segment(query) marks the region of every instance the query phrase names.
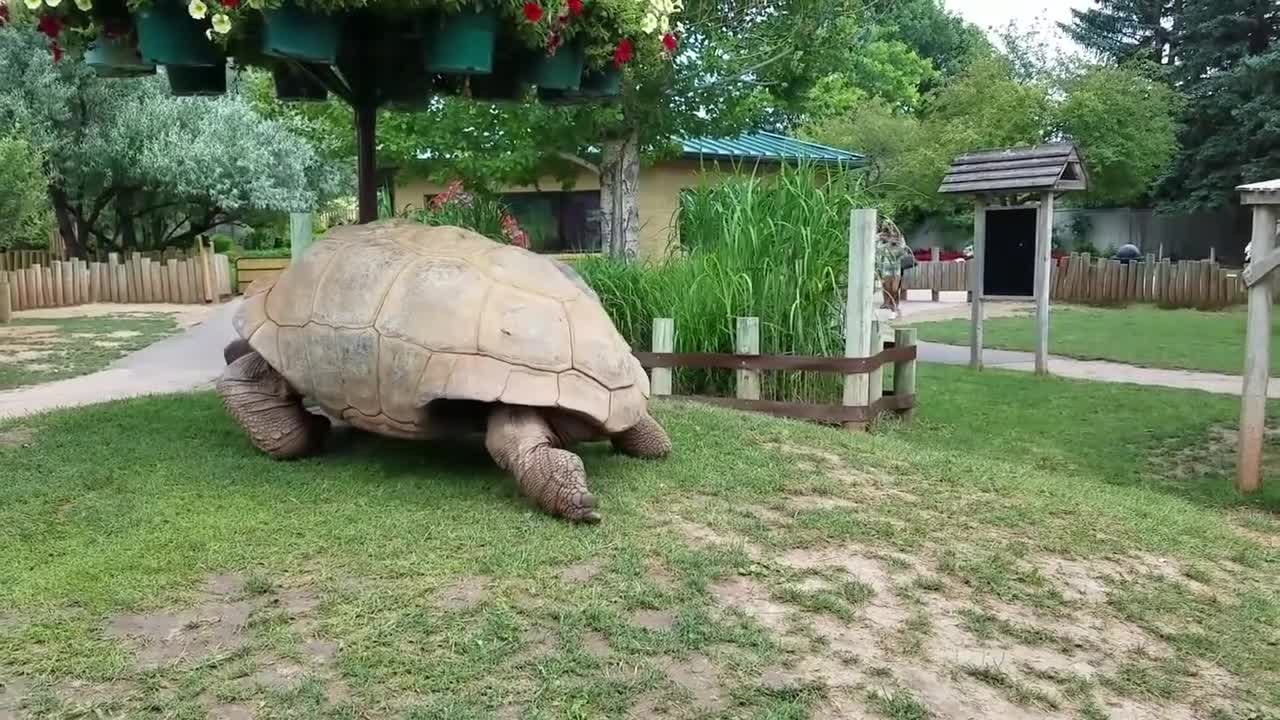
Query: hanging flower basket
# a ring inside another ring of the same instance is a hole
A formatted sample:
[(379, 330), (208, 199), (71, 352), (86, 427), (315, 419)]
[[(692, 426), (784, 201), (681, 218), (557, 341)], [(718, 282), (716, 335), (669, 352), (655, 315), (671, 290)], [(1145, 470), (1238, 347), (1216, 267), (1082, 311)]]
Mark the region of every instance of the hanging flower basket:
[(562, 47), (552, 55), (544, 54), (535, 58), (530, 65), (529, 81), (540, 89), (551, 90), (576, 91), (580, 88), (585, 62), (585, 52), (579, 43), (570, 46)]
[(327, 99), (328, 93), (325, 87), (303, 69), (285, 62), (279, 62), (272, 67), (272, 73), (276, 96), (278, 100), (288, 102), (321, 102)]
[(152, 4), (138, 11), (135, 21), (142, 60), (153, 65), (213, 67), (224, 67), (225, 57), (206, 34), (205, 24), (192, 16), (185, 5), (177, 0), (156, 0)]
[(226, 94), (226, 65), (212, 66), (176, 66), (165, 66), (165, 71), (169, 82), (171, 93), (176, 96), (216, 96)]
[(265, 55), (320, 64), (336, 64), (342, 33), (342, 16), (334, 13), (322, 13), (301, 8), (295, 2), (287, 2), (278, 8), (263, 11), (264, 28), (262, 49)]
[(140, 50), (129, 36), (118, 36), (112, 37), (100, 36), (92, 41), (86, 50), (85, 61), (100, 77), (129, 78), (155, 74), (156, 66), (143, 60)]
[(431, 73), (463, 75), (487, 74), (492, 72), (499, 22), (498, 14), (491, 10), (478, 12), (471, 9), (454, 15), (438, 15), (432, 19), (426, 42), (426, 68)]

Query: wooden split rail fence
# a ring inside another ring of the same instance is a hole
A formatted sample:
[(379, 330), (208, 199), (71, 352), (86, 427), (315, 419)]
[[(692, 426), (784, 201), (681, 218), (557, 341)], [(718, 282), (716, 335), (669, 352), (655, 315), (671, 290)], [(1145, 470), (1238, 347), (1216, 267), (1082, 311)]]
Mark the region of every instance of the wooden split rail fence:
[(124, 260), (112, 252), (106, 262), (89, 262), (78, 259), (48, 261), (48, 266), (37, 263), (21, 269), (0, 271), (0, 285), (11, 311), (67, 306), (96, 302), (136, 303), (190, 303), (215, 302), (232, 294), (230, 266), (227, 256), (202, 253), (190, 258), (153, 259), (136, 252)]
[[(693, 400), (726, 407), (855, 428), (864, 427), (886, 412), (892, 412), (909, 419), (915, 404), (916, 346), (917, 331), (913, 328), (897, 329), (888, 348), (878, 330), (872, 336), (872, 356), (863, 358), (815, 357), (759, 354), (759, 318), (741, 316), (737, 321), (734, 353), (674, 353), (674, 321), (669, 318), (654, 319), (652, 352), (633, 352), (641, 364), (651, 375), (651, 394), (656, 397), (672, 396), (672, 369), (723, 369), (736, 371), (736, 397), (683, 396)], [(846, 375), (843, 404), (818, 404), (761, 399), (761, 371), (776, 371), (814, 371)], [(883, 388), (883, 367), (890, 364), (894, 367), (892, 390)], [(867, 387), (866, 397), (857, 397), (852, 387)], [(867, 384), (851, 382), (856, 375), (869, 375)]]
[[(1117, 260), (1092, 257), (1088, 254), (1072, 254), (1058, 259), (1052, 264), (1051, 298), (1056, 301), (1096, 305), (1123, 305), (1138, 302), (1154, 303), (1167, 308), (1217, 309), (1244, 303), (1247, 296), (1240, 270), (1223, 267), (1210, 260), (1157, 261), (1153, 255), (1126, 263)], [(968, 272), (973, 263), (952, 261), (925, 261), (906, 271), (903, 277), (903, 287), (908, 290), (931, 290), (936, 302), (940, 292), (970, 291)]]

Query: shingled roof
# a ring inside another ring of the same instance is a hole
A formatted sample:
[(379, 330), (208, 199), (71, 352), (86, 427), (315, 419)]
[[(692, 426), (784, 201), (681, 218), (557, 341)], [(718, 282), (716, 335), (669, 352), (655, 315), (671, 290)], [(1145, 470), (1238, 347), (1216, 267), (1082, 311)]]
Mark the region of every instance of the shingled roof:
[(942, 194), (1013, 194), (1021, 192), (1035, 192), (1081, 190), (1087, 189), (1087, 178), (1082, 161), (1074, 145), (1067, 142), (1037, 146), (985, 151), (961, 155), (953, 161), (939, 189)]

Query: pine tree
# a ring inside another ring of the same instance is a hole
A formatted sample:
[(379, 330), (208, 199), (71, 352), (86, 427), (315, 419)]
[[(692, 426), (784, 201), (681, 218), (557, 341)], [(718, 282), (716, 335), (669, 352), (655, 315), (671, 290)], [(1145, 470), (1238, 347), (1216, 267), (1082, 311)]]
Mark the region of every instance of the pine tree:
[(1176, 84), (1189, 99), (1181, 137), (1182, 153), (1160, 191), (1167, 204), (1186, 209), (1213, 209), (1235, 204), (1234, 187), (1241, 183), (1280, 177), (1280, 8), (1274, 0), (1185, 0), (1180, 63), (1171, 70)]
[(1084, 10), (1072, 10), (1072, 22), (1060, 24), (1066, 33), (1080, 45), (1109, 59), (1122, 62), (1138, 58), (1151, 60), (1159, 64), (1173, 64), (1177, 58), (1178, 20), (1184, 0), (1095, 0), (1097, 7)]

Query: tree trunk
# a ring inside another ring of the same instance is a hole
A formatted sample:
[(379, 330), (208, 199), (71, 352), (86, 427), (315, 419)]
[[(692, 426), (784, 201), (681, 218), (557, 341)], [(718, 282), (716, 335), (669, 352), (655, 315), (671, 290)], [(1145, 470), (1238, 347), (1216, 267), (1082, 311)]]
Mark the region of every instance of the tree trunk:
[(120, 192), (116, 199), (117, 220), (116, 227), (119, 240), (123, 247), (132, 248), (139, 248), (134, 218), (136, 192), (131, 190), (125, 190)]
[(85, 245), (82, 238), (78, 235), (80, 228), (65, 192), (61, 187), (51, 184), (48, 189), (51, 204), (53, 208), (59, 233), (64, 241), (65, 252), (68, 257), (84, 257)]
[(638, 136), (634, 132), (622, 138), (610, 139), (603, 142), (600, 182), (601, 228), (602, 248), (609, 256), (631, 262), (637, 258), (639, 247), (639, 225), (638, 199), (639, 169)]

